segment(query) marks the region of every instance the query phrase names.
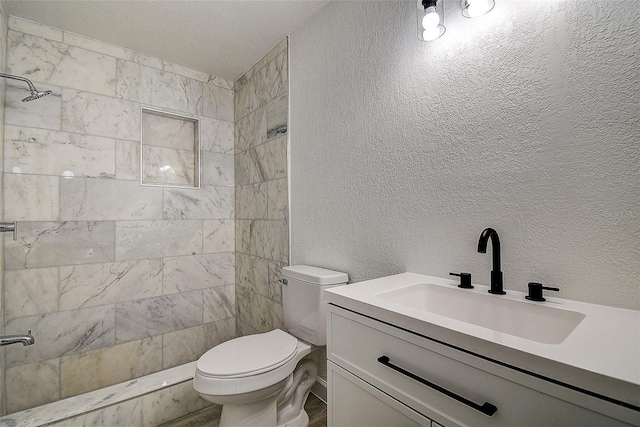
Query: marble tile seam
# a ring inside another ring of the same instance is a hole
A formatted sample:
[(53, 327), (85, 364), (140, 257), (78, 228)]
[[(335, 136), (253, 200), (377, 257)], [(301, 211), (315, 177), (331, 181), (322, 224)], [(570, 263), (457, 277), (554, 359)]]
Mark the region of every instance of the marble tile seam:
[[(139, 65), (174, 74), (204, 83), (214, 85), (226, 89), (233, 89), (233, 82), (211, 74), (191, 68), (182, 64), (177, 63), (148, 54), (73, 32), (61, 29), (11, 15), (14, 22), (10, 21), (8, 30), (15, 32), (45, 39), (50, 41), (64, 44), (95, 53), (123, 60), (133, 62)], [(41, 33), (35, 34), (39, 31), (24, 31), (16, 28), (15, 20), (24, 21), (36, 27), (40, 27), (44, 28), (50, 32), (48, 37)], [(74, 39), (75, 38), (87, 41), (96, 45), (101, 45), (105, 47), (104, 49), (96, 48), (90, 48)], [(139, 56), (143, 59), (147, 58), (155, 61), (148, 62), (131, 60)], [(176, 65), (176, 70), (166, 70), (168, 63), (170, 67)], [(113, 53), (113, 50), (120, 50), (124, 54), (118, 55)], [(53, 33), (60, 36), (60, 38), (52, 37)], [(183, 72), (177, 71), (182, 68), (186, 70)], [(194, 76), (200, 74), (202, 79)], [(157, 62), (158, 66), (150, 65)], [(112, 49), (112, 53), (107, 52)]]

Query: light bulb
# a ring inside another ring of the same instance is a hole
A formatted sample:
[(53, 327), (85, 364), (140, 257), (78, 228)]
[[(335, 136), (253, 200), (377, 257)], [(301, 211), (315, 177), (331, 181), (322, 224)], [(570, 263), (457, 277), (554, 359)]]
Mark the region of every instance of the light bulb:
[(483, 15), (488, 12), (491, 8), (491, 4), (490, 4), (489, 0), (466, 0), (466, 9), (468, 14), (470, 18), (477, 17)]
[(440, 22), (440, 17), (437, 11), (435, 6), (431, 6), (425, 9), (425, 14), (422, 20), (422, 25), (425, 30), (430, 30), (428, 29), (436, 28)]
[(440, 37), (441, 33), (441, 29), (437, 26), (436, 27), (432, 27), (424, 30), (422, 34), (424, 41), (432, 41)]

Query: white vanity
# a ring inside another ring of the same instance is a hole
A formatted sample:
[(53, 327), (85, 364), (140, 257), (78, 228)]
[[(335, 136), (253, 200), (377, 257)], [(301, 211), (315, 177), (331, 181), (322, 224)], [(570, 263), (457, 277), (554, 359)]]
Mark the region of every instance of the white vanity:
[(489, 295), (485, 286), (475, 285), (475, 289), (458, 289), (454, 281), (409, 273), (396, 275), (331, 289), (324, 293), (328, 304), (328, 427), (383, 426), (640, 426), (640, 312), (552, 298), (544, 302), (526, 301), (523, 293), (512, 291), (503, 296)]

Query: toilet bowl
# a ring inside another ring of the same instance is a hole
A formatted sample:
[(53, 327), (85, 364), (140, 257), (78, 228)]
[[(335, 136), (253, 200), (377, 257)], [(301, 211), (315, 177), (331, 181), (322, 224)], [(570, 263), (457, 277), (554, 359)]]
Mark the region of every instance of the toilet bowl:
[(223, 343), (209, 350), (197, 361), (193, 384), (194, 389), (206, 400), (223, 406), (219, 427), (241, 426), (270, 427), (307, 427), (310, 423), (304, 408), (304, 404), (317, 376), (317, 367), (314, 361), (306, 357), (320, 345), (326, 345), (325, 316), (322, 294), (322, 289), (347, 283), (347, 275), (329, 270), (306, 266), (283, 267), (283, 305), (285, 313), (285, 326), (301, 339), (279, 329), (264, 333), (239, 337)]

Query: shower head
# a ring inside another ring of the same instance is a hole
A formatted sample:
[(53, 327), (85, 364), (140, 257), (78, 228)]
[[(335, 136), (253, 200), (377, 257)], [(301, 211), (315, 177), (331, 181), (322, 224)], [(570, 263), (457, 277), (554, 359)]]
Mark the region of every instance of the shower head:
[(27, 102), (35, 100), (43, 97), (52, 93), (53, 92), (49, 90), (40, 92), (36, 90), (35, 91), (31, 91), (31, 95), (28, 96), (22, 99), (22, 102)]
[(39, 92), (35, 87), (33, 83), (29, 80), (23, 77), (11, 75), (10, 74), (0, 73), (0, 77), (2, 77), (22, 81), (24, 81), (29, 87), (31, 94), (23, 99), (22, 98), (22, 102), (27, 102), (35, 100), (43, 97), (52, 93), (50, 90)]

